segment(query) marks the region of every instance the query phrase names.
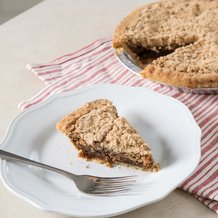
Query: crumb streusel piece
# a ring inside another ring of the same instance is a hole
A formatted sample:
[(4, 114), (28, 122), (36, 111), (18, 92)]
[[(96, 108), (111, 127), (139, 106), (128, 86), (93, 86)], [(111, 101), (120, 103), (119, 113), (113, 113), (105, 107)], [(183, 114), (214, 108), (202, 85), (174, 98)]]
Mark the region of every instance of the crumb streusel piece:
[(99, 159), (109, 164), (120, 163), (128, 164), (142, 169), (148, 171), (159, 171), (159, 164), (155, 163), (152, 157), (152, 153), (150, 149), (136, 131), (128, 122), (125, 118), (118, 116), (116, 109), (111, 102), (105, 99), (101, 99), (90, 102), (63, 118), (57, 125), (57, 129), (66, 134), (74, 145), (81, 151), (80, 155), (89, 159)]

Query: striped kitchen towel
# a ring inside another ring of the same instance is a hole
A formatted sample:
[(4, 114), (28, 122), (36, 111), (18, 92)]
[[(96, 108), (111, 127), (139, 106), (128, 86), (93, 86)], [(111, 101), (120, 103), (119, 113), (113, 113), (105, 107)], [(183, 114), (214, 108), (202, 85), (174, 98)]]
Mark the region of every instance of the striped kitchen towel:
[(125, 67), (122, 66), (114, 55), (113, 49), (111, 46), (111, 39), (100, 39), (80, 50), (60, 57), (46, 64), (33, 64), (27, 65), (27, 68), (43, 81), (47, 85), (42, 90), (31, 98), (23, 102), (19, 106), (19, 108), (24, 109), (28, 108), (46, 99), (56, 93), (65, 92), (89, 85), (103, 83), (111, 83), (132, 86), (143, 86), (162, 94), (174, 97), (185, 104), (191, 111), (195, 119), (202, 131), (201, 149), (202, 155), (200, 163), (196, 170), (179, 188), (193, 195), (212, 210), (218, 213), (218, 183), (217, 179), (218, 173), (218, 95), (200, 95), (183, 93), (176, 90), (141, 78), (128, 71)]

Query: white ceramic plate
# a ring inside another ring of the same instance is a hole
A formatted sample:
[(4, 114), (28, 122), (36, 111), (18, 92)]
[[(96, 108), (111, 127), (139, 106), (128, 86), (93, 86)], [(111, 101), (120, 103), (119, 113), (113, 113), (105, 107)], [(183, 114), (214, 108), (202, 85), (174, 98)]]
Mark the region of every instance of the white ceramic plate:
[[(143, 206), (159, 200), (165, 197), (192, 173), (198, 164), (200, 157), (200, 144), (201, 132), (187, 107), (175, 99), (150, 91), (145, 88), (138, 88), (105, 84), (103, 85), (89, 87), (65, 94), (58, 94), (38, 105), (19, 114), (12, 122), (1, 145), (2, 149), (48, 164), (79, 174), (91, 174), (101, 176), (116, 176), (138, 174), (139, 177), (136, 183), (141, 185), (132, 189), (137, 193), (130, 193), (124, 196), (102, 197), (91, 196), (80, 193), (72, 182), (61, 176), (41, 169), (3, 160), (1, 164), (1, 177), (3, 182), (9, 190), (41, 209), (79, 217), (99, 217), (114, 216)], [(62, 134), (56, 131), (55, 124), (59, 119), (73, 110), (78, 108), (87, 102), (98, 98), (106, 98), (112, 100), (116, 106), (120, 115), (125, 116), (129, 121), (139, 132), (150, 145), (155, 160), (160, 163), (161, 169), (159, 173), (147, 173), (142, 171), (121, 166), (110, 168), (100, 164), (92, 162), (88, 162), (81, 158), (77, 157), (77, 150), (73, 147), (68, 139)]]

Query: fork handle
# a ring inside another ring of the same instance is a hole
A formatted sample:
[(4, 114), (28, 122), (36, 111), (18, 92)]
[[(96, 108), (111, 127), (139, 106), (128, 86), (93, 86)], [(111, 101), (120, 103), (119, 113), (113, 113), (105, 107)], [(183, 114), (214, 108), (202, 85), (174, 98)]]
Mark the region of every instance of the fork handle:
[(42, 163), (40, 163), (36, 161), (31, 160), (27, 158), (25, 158), (21, 156), (8, 152), (0, 149), (0, 157), (4, 159), (9, 160), (17, 161), (30, 165), (38, 167), (55, 172), (61, 174), (70, 178), (73, 179), (74, 176), (71, 172), (69, 177), (69, 173), (66, 171), (59, 169), (55, 167), (50, 166)]

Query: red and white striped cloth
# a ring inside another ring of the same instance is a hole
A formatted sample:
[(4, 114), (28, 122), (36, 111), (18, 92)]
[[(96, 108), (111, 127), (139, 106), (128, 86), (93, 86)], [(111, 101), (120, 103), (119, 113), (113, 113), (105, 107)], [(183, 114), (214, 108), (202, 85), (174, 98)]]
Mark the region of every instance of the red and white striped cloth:
[(111, 46), (111, 39), (100, 39), (76, 52), (65, 55), (45, 64), (35, 64), (27, 65), (27, 68), (30, 70), (46, 84), (45, 88), (31, 98), (23, 102), (19, 106), (19, 108), (24, 109), (28, 108), (46, 99), (56, 93), (65, 92), (89, 85), (103, 83), (112, 83), (131, 86), (143, 86), (155, 91), (175, 98), (187, 105), (191, 111), (195, 119), (202, 131), (201, 149), (202, 155), (200, 163), (197, 169), (179, 188), (190, 193), (207, 206), (218, 214), (218, 128), (218, 95), (200, 95), (183, 93), (173, 89), (141, 78), (131, 73), (120, 64), (114, 55), (114, 52)]

